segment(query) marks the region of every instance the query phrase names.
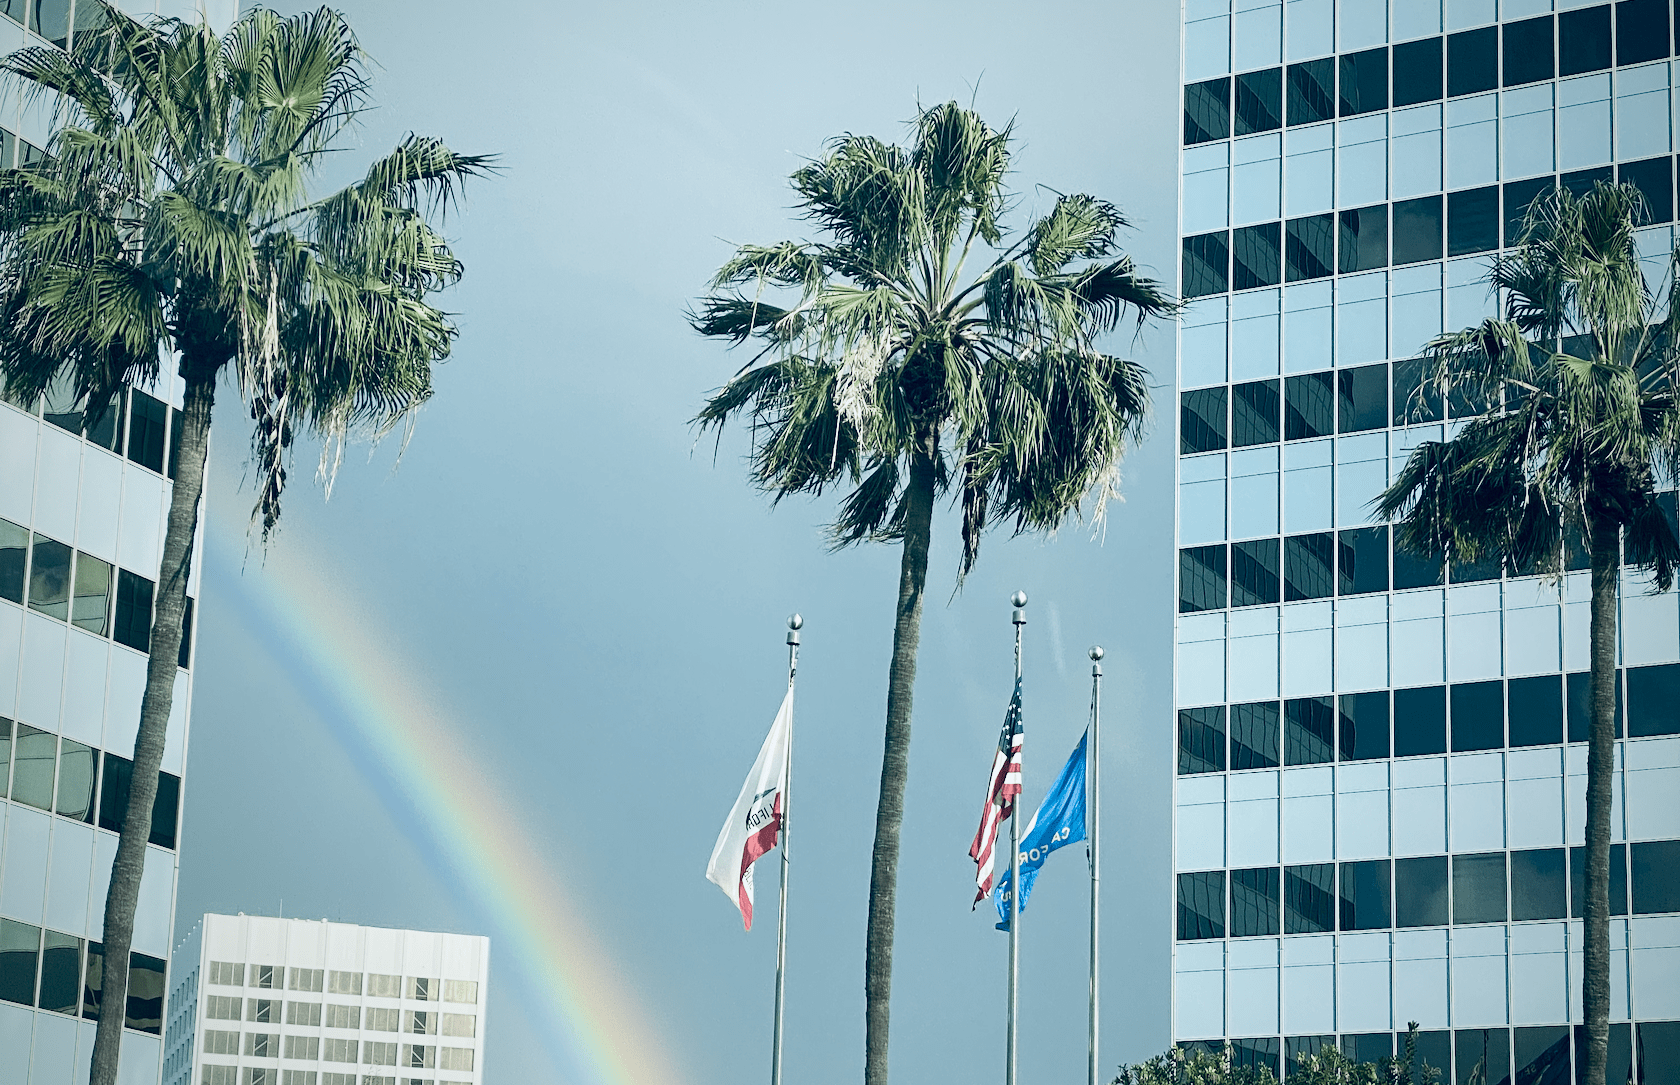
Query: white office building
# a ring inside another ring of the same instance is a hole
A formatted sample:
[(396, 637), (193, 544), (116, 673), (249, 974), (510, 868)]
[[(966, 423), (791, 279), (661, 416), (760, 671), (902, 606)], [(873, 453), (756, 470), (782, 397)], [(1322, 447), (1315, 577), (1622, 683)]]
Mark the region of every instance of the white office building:
[(163, 1085), (477, 1085), (482, 1079), (489, 941), (486, 937), (368, 927), (333, 922), (208, 914), (175, 949), (176, 972), (170, 988)]
[[(1588, 581), (1577, 557), (1559, 584), (1496, 566), (1446, 568), (1399, 550), (1370, 507), (1420, 440), (1442, 440), (1487, 404), (1416, 399), (1418, 351), (1434, 334), (1475, 324), (1498, 305), (1484, 284), (1490, 258), (1515, 241), (1531, 199), (1556, 185), (1580, 193), (1602, 180), (1637, 184), (1651, 211), (1638, 243), (1657, 275), (1675, 242), (1676, 22), (1668, 0), (1184, 0), (1180, 291), (1191, 303), (1180, 324), (1173, 1039), (1184, 1045), (1232, 1046), (1238, 1061), (1287, 1077), (1296, 1057), (1333, 1043), (1361, 1062), (1390, 1056), (1410, 1021), (1421, 1024), (1420, 1052), (1451, 1083), (1566, 1085), (1580, 1068)], [(1612, 864), (1610, 1081), (1680, 1082), (1680, 601), (1630, 572), (1622, 583)]]

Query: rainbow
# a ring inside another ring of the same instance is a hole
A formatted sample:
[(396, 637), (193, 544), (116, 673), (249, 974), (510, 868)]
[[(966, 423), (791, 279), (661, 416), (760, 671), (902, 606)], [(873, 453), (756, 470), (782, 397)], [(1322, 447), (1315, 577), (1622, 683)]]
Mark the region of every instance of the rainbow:
[[(487, 771), (449, 725), (431, 686), (391, 648), (401, 639), (381, 634), (377, 617), (324, 572), (330, 563), (293, 530), (264, 557), (250, 541), (236, 512), (212, 513), (207, 524), (207, 569), (216, 570), (216, 590), (233, 586), (231, 604), (246, 616), (286, 669), (342, 726), (336, 729), (370, 786), (431, 852), (489, 923), (493, 962), (517, 968), (539, 1017), (535, 1026), (551, 1028), (560, 1053), (555, 1080), (574, 1085), (680, 1085), (681, 1081), (642, 1008), (598, 946), (598, 940), (553, 870), (554, 843), (536, 841), (521, 829), (521, 818), (500, 801)], [(238, 559), (250, 551), (243, 570)]]

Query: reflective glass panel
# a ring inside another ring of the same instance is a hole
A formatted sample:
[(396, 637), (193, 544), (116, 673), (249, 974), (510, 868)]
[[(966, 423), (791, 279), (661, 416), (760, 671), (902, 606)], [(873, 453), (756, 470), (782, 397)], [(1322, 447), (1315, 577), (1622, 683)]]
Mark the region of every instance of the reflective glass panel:
[(1232, 1066), (1257, 1072), (1264, 1070), (1275, 1079), (1279, 1076), (1279, 1043), (1276, 1037), (1237, 1039), (1230, 1041)]
[(180, 778), (169, 773), (160, 772), (157, 794), (153, 806), (151, 830), (148, 840), (151, 844), (173, 850), (176, 844), (179, 808)]
[(1298, 1072), (1297, 1060), (1304, 1056), (1316, 1055), (1326, 1048), (1335, 1048), (1335, 1038), (1332, 1034), (1321, 1036), (1285, 1037), (1286, 1074), (1293, 1075)]
[(1276, 767), (1279, 763), (1280, 729), (1280, 705), (1275, 701), (1231, 706), (1231, 767), (1238, 770)]
[(1503, 685), (1499, 680), (1455, 685), (1451, 687), (1451, 718), (1452, 750), (1467, 751), (1495, 749), (1504, 746), (1504, 720)]
[(1447, 39), (1447, 93), (1449, 97), (1477, 93), (1493, 89), (1498, 85), (1498, 28), (1490, 26), (1449, 35)]
[(1552, 78), (1554, 74), (1553, 21), (1550, 15), (1505, 24), (1503, 28), (1504, 46), (1503, 81), (1506, 88)]
[(1223, 937), (1225, 932), (1225, 876), (1223, 870), (1198, 873), (1186, 873), (1177, 875), (1178, 901), (1177, 911), (1178, 921), (1177, 936), (1179, 940), (1190, 940)]
[(1288, 934), (1329, 932), (1335, 930), (1336, 916), (1336, 880), (1334, 863), (1289, 866), (1284, 869), (1284, 932)]
[(1498, 185), (1449, 193), (1447, 203), (1448, 256), (1457, 256), (1492, 250), (1499, 247), (1500, 226)]
[(1623, 0), (1615, 5), (1616, 17), (1616, 49), (1618, 65), (1630, 65), (1669, 56), (1669, 3), (1665, 0)]
[[(1567, 742), (1587, 742), (1591, 724), (1590, 672), (1574, 672), (1565, 677)], [(1623, 701), (1620, 670), (1616, 678), (1614, 727), (1617, 737), (1623, 737)]]
[(1280, 401), (1278, 380), (1272, 379), (1235, 385), (1232, 390), (1232, 447), (1241, 447), (1276, 442), (1279, 438), (1279, 421)]
[(95, 785), (96, 751), (87, 746), (69, 739), (62, 739), (58, 770), (58, 789), (56, 809), (59, 814), (90, 823), (93, 817), (93, 800)]
[(1380, 1065), (1382, 1061), (1393, 1057), (1394, 1051), (1393, 1036), (1390, 1032), (1362, 1034), (1342, 1034), (1341, 1039), (1341, 1052), (1356, 1064), (1363, 1065)]
[(1280, 585), (1278, 539), (1268, 538), (1234, 544), (1232, 550), (1231, 593), (1232, 607), (1279, 603)]
[(1642, 1075), (1642, 1082), (1680, 1081), (1680, 1021), (1655, 1023), (1640, 1022), (1636, 1025), (1638, 1037), (1639, 1065)]
[(82, 998), (82, 1018), (92, 1020), (98, 1020), (102, 993), (102, 979), (103, 947), (101, 943), (90, 941), (87, 945), (87, 958), (84, 976)]
[(1388, 208), (1385, 203), (1366, 208), (1344, 210), (1339, 213), (1339, 269), (1344, 274), (1380, 268), (1388, 265)]
[(1285, 267), (1287, 281), (1292, 282), (1325, 277), (1333, 273), (1335, 266), (1334, 249), (1335, 235), (1332, 215), (1324, 214), (1290, 220), (1287, 224), (1285, 242)]
[(1227, 234), (1222, 231), (1184, 238), (1182, 275), (1186, 299), (1225, 292), (1228, 288), (1229, 243)]
[(0, 1000), (29, 1006), (34, 1005), (41, 932), (40, 928), (11, 920), (0, 919)]
[(1337, 371), (1338, 408), (1338, 432), (1347, 433), (1386, 428), (1389, 418), (1389, 377), (1387, 364), (1381, 363)]
[(1334, 760), (1334, 736), (1335, 716), (1332, 699), (1327, 697), (1293, 699), (1285, 702), (1285, 763), (1292, 766), (1325, 763)]
[(1514, 1029), (1513, 1048), (1516, 1068), (1515, 1079), (1517, 1085), (1568, 1085), (1571, 1079), (1570, 1046), (1570, 1031), (1568, 1026), (1520, 1027)]
[(1353, 595), (1387, 591), (1389, 586), (1389, 529), (1385, 526), (1344, 530), (1339, 533), (1338, 586), (1340, 595)]
[(1397, 202), (1393, 206), (1393, 236), (1392, 259), (1395, 265), (1440, 259), (1442, 252), (1442, 199), (1438, 195)]
[(127, 996), (125, 1027), (156, 1035), (160, 1034), (164, 1004), (166, 961), (133, 952), (131, 959), (129, 985)]
[(63, 621), (68, 617), (72, 560), (72, 552), (69, 546), (36, 533), (33, 540), (29, 580), (29, 604), (30, 608)]
[(1607, 165), (1572, 171), (1560, 175), (1559, 184), (1578, 198), (1583, 197), (1600, 183), (1613, 183), (1613, 167)]
[(1397, 590), (1425, 587), (1444, 583), (1445, 571), (1443, 560), (1438, 556), (1432, 558), (1420, 556), (1397, 544), (1393, 552), (1393, 586)]
[(1388, 757), (1390, 748), (1389, 738), (1390, 720), (1389, 693), (1385, 690), (1371, 692), (1341, 695), (1339, 699), (1339, 722), (1338, 747), (1341, 760), (1359, 760)]
[(1287, 123), (1292, 126), (1327, 120), (1334, 116), (1334, 88), (1335, 70), (1333, 57), (1292, 64), (1287, 66)]
[(1633, 913), (1638, 914), (1680, 912), (1680, 840), (1637, 842), (1630, 844), (1633, 888)]
[(1339, 911), (1341, 931), (1387, 929), (1391, 924), (1390, 862), (1386, 859), (1340, 864)]
[(154, 589), (153, 582), (125, 569), (118, 569), (117, 594), (113, 638), (119, 643), (141, 651), (148, 650), (151, 624)]
[(71, 609), (71, 622), (79, 627), (100, 635), (106, 634), (109, 626), (112, 580), (112, 565), (85, 553), (78, 553), (75, 568), (75, 586)]
[(58, 735), (18, 723), (11, 799), (44, 810), (51, 810)]
[(131, 392), (130, 431), (127, 453), (130, 460), (159, 473), (163, 472), (168, 414), (168, 408), (166, 404), (142, 392), (136, 390)]
[(1446, 856), (1426, 856), (1428, 857), (1396, 859), (1394, 873), (1395, 923), (1397, 927), (1411, 927), (1445, 925), (1448, 921), (1448, 860)]
[(1680, 664), (1665, 664), (1657, 666), (1631, 668), (1627, 670), (1628, 734), (1632, 737), (1680, 734)]
[[(1637, 1080), (1642, 1083), (1657, 1080), (1646, 1076), (1636, 1079), (1632, 1073), (1631, 1026), (1626, 1022), (1614, 1022), (1609, 1025), (1606, 1067), (1606, 1082), (1616, 1085)], [(1576, 1025), (1573, 1030), (1576, 1062), (1576, 1081), (1579, 1085), (1586, 1081), (1586, 1030), (1584, 1025)]]
[(1514, 747), (1554, 744), (1563, 742), (1563, 708), (1561, 675), (1546, 675), (1511, 680), (1508, 687), (1509, 715), (1509, 744)]
[(1181, 393), (1181, 454), (1192, 454), (1226, 448), (1226, 389), (1223, 385)]
[(1443, 402), (1438, 389), (1432, 382), (1426, 382), (1427, 371), (1421, 358), (1394, 362), (1392, 384), (1392, 423), (1397, 426), (1440, 421), (1443, 416)]
[(1270, 222), (1234, 230), (1232, 250), (1232, 290), (1241, 290), (1277, 285), (1281, 280), (1281, 250), (1280, 223)]
[(1339, 111), (1342, 117), (1388, 108), (1388, 49), (1376, 48), (1340, 56)]
[[(1613, 844), (1610, 851), (1609, 872), (1609, 895), (1610, 911), (1613, 916), (1628, 915), (1627, 878), (1627, 853), (1625, 844)], [(1569, 852), (1570, 870), (1571, 918), (1585, 918), (1586, 883), (1585, 847), (1570, 847)]]
[(74, 1016), (78, 1009), (78, 1001), (81, 989), (81, 961), (82, 939), (47, 929), (44, 934), (44, 948), (42, 957), (39, 1004), (42, 1009)]
[[(1443, 1081), (1447, 1080), (1451, 1059), (1451, 1033), (1445, 1030), (1431, 1030), (1418, 1032), (1415, 1047), (1415, 1057), (1412, 1061), (1414, 1082)], [(1399, 1048), (1404, 1055), (1408, 1036), (1404, 1032), (1397, 1036)], [(1431, 1075), (1432, 1069), (1440, 1072), (1438, 1078)]]
[(1506, 859), (1504, 852), (1452, 856), (1454, 923), (1504, 922), (1507, 918), (1506, 897)]
[(1620, 182), (1633, 184), (1638, 188), (1646, 204), (1648, 215), (1644, 221), (1651, 223), (1667, 223), (1674, 219), (1674, 204), (1672, 158), (1668, 156), (1637, 162), (1620, 164), (1617, 168)]
[(1512, 920), (1519, 921), (1557, 919), (1565, 918), (1567, 909), (1566, 854), (1562, 848), (1511, 851), (1510, 858)]
[(1331, 371), (1287, 377), (1285, 384), (1285, 440), (1298, 440), (1330, 435), (1334, 430), (1335, 390)]
[(1395, 756), (1411, 756), (1446, 753), (1446, 691), (1442, 685), (1394, 690), (1394, 736)]
[(1543, 192), (1554, 187), (1557, 182), (1552, 175), (1509, 182), (1504, 185), (1504, 244), (1509, 247), (1517, 244), (1521, 237), (1527, 212), (1534, 199)]
[(1272, 68), (1240, 75), (1236, 78), (1235, 132), (1238, 136), (1274, 130), (1281, 126), (1282, 112), (1282, 68)]
[(1607, 4), (1591, 8), (1562, 12), (1558, 17), (1558, 74), (1565, 77), (1604, 69), (1611, 66), (1611, 7)]
[(1284, 551), (1285, 567), (1285, 600), (1292, 601), (1327, 597), (1333, 594), (1334, 586), (1333, 566), (1334, 558), (1332, 537), (1328, 532), (1288, 537), (1285, 541)]
[(121, 454), (123, 437), (125, 433), (125, 412), (126, 404), (122, 394), (118, 393), (90, 425), (84, 425), (84, 434), (89, 441), (101, 447)]
[(1185, 87), (1184, 128), (1184, 141), (1186, 145), (1227, 138), (1230, 133), (1230, 81), (1227, 76)]
[(1230, 874), (1230, 936), (1235, 937), (1276, 935), (1279, 931), (1279, 870), (1276, 866), (1233, 870)]
[(1178, 716), (1178, 774), (1192, 774), (1221, 771), (1225, 768), (1225, 710), (1223, 706), (1179, 710)]
[(25, 574), (30, 533), (25, 528), (0, 518), (0, 598), (21, 604), (24, 600)]
[(9, 792), (9, 787), (13, 733), (13, 721), (0, 716), (0, 798), (6, 797)]
[(1459, 1085), (1510, 1085), (1510, 1050), (1508, 1029), (1502, 1028), (1457, 1030), (1455, 1037), (1457, 1074), (1454, 1080)]
[(1186, 548), (1180, 551), (1180, 612), (1185, 613), (1224, 608), (1226, 604), (1226, 546), (1218, 545)]
[(1400, 107), (1441, 99), (1443, 87), (1442, 38), (1436, 37), (1396, 45), (1393, 50), (1393, 84), (1394, 106)]
[(1450, 578), (1452, 583), (1457, 584), (1492, 581), (1499, 579), (1501, 572), (1501, 558), (1497, 555), (1489, 555), (1476, 562), (1463, 562), (1455, 561), (1450, 564)]

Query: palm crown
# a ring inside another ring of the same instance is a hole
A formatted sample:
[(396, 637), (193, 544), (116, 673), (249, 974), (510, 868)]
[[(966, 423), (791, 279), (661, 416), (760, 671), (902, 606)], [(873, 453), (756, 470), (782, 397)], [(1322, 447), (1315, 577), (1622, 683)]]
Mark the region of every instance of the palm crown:
[[(1142, 367), (1100, 351), (1096, 342), (1132, 309), (1139, 322), (1175, 309), (1168, 296), (1117, 249), (1116, 233), (1128, 223), (1112, 204), (1084, 195), (1059, 196), (1050, 212), (1007, 245), (1001, 221), (1009, 207), (1010, 128), (990, 129), (977, 114), (950, 103), (922, 111), (907, 149), (866, 136), (845, 135), (791, 178), (804, 214), (828, 239), (743, 246), (719, 271), (692, 322), (702, 334), (762, 347), (741, 373), (710, 400), (697, 419), (704, 430), (745, 411), (761, 434), (752, 452), (752, 477), (778, 496), (851, 484), (833, 528), (839, 544), (901, 535), (907, 492), (906, 458), (931, 457), (939, 493), (955, 485), (961, 493), (964, 573), (973, 565), (984, 528), (1008, 519), (1020, 530), (1055, 528), (1093, 492), (1099, 516), (1127, 440), (1140, 434), (1149, 400)], [(977, 248), (991, 256), (982, 271), (964, 277)]]

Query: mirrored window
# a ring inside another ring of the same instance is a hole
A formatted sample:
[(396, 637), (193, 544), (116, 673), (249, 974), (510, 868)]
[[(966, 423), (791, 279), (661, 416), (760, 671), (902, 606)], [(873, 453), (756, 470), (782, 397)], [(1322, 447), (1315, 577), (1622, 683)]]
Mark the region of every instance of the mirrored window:
[(1447, 39), (1447, 93), (1449, 97), (1478, 93), (1491, 90), (1498, 86), (1498, 28), (1491, 26), (1449, 35)]
[(1286, 228), (1285, 247), (1286, 279), (1293, 282), (1326, 277), (1333, 273), (1335, 265), (1334, 250), (1335, 235), (1333, 215), (1325, 214), (1289, 220)]
[(1563, 739), (1563, 704), (1561, 675), (1545, 675), (1512, 679), (1509, 684), (1509, 746), (1520, 747), (1562, 743)]
[(1232, 390), (1232, 447), (1242, 447), (1277, 442), (1279, 435), (1279, 413), (1280, 409), (1279, 382), (1274, 379), (1235, 385)]
[(1627, 669), (1628, 731), (1630, 738), (1680, 734), (1680, 664), (1657, 665)]
[(1394, 1037), (1390, 1032), (1364, 1034), (1342, 1034), (1341, 1039), (1341, 1052), (1357, 1065), (1380, 1065), (1384, 1059), (1392, 1058), (1394, 1054)]
[(1291, 699), (1284, 704), (1285, 728), (1284, 739), (1285, 763), (1292, 766), (1325, 763), (1334, 760), (1335, 742), (1335, 715), (1332, 698), (1327, 697)]
[(1388, 265), (1388, 205), (1381, 204), (1370, 207), (1340, 211), (1338, 219), (1339, 269), (1344, 274), (1380, 268)]
[(161, 401), (135, 389), (131, 392), (130, 431), (127, 452), (128, 459), (161, 474), (164, 467), (164, 458), (168, 421), (168, 406)]
[(1179, 710), (1178, 715), (1178, 772), (1185, 775), (1224, 770), (1226, 762), (1225, 739), (1225, 710), (1223, 706)]
[(1337, 374), (1339, 417), (1338, 432), (1346, 433), (1385, 428), (1389, 422), (1389, 378), (1387, 364), (1378, 364), (1342, 370)]
[(1185, 455), (1222, 449), (1226, 447), (1226, 389), (1223, 385), (1181, 393), (1181, 454)]
[(85, 553), (77, 552), (75, 565), (74, 592), (71, 607), (71, 622), (77, 626), (95, 634), (104, 635), (109, 631), (113, 569), (110, 564)]
[(29, 541), (29, 530), (0, 518), (0, 597), (19, 604), (23, 603)]
[(1179, 940), (1190, 940), (1225, 937), (1225, 875), (1222, 870), (1198, 873), (1182, 873), (1177, 876), (1178, 899), (1177, 914), (1177, 936)]
[(1180, 552), (1180, 613), (1186, 613), (1224, 608), (1226, 604), (1226, 547), (1222, 545), (1184, 548)]
[(1618, 65), (1631, 65), (1669, 56), (1669, 3), (1665, 0), (1622, 0), (1615, 5), (1616, 21), (1616, 61)]
[(1502, 1027), (1485, 1029), (1460, 1029), (1454, 1035), (1458, 1072), (1455, 1079), (1457, 1085), (1505, 1085), (1509, 1084), (1510, 1050), (1508, 1029)]
[(140, 953), (132, 953), (124, 1027), (155, 1035), (160, 1035), (164, 1005), (166, 962)]
[(33, 540), (29, 578), (29, 604), (32, 609), (61, 620), (68, 619), (71, 582), (72, 552), (69, 546), (36, 533)]
[(1285, 378), (1284, 438), (1289, 441), (1308, 439), (1328, 435), (1334, 432), (1334, 417), (1335, 395), (1332, 372), (1322, 372)]
[(1389, 530), (1387, 526), (1342, 530), (1338, 537), (1338, 594), (1346, 596), (1386, 591), (1389, 586)]
[(1278, 603), (1280, 587), (1278, 539), (1270, 538), (1237, 543), (1232, 548), (1232, 605), (1236, 607)]
[[(1609, 870), (1609, 893), (1610, 915), (1615, 916), (1628, 915), (1627, 872), (1627, 846), (1623, 844), (1611, 844)], [(1585, 916), (1586, 884), (1585, 847), (1571, 847), (1569, 851), (1571, 907), (1570, 917), (1579, 919)]]
[(103, 411), (89, 411), (84, 419), (83, 434), (90, 442), (121, 455), (126, 428), (126, 397), (120, 392), (113, 396)]
[(66, 738), (62, 740), (58, 769), (58, 786), (56, 810), (61, 815), (89, 823), (93, 820), (93, 799), (94, 795), (97, 751), (83, 744)]
[(1334, 864), (1326, 863), (1284, 867), (1284, 933), (1289, 934), (1330, 932), (1336, 928), (1336, 881)]
[(1509, 247), (1519, 244), (1529, 206), (1541, 193), (1555, 187), (1556, 181), (1552, 175), (1509, 182), (1504, 185), (1504, 244)]
[(1339, 699), (1339, 718), (1338, 747), (1340, 760), (1360, 760), (1389, 757), (1390, 717), (1389, 692), (1379, 691), (1341, 695)]
[(1342, 117), (1388, 108), (1388, 49), (1376, 48), (1339, 57), (1339, 112)]
[(1452, 748), (1455, 752), (1496, 749), (1504, 746), (1504, 723), (1503, 684), (1497, 681), (1453, 685), (1450, 692)]
[(1333, 565), (1334, 559), (1332, 536), (1327, 532), (1287, 537), (1284, 544), (1284, 594), (1286, 602), (1329, 597), (1334, 593)]
[(1671, 1080), (1680, 1082), (1680, 1021), (1653, 1023), (1641, 1022), (1637, 1024), (1640, 1069), (1647, 1081)]
[(1393, 208), (1393, 234), (1392, 258), (1395, 265), (1440, 259), (1442, 254), (1442, 199), (1438, 194), (1394, 203)]
[(1459, 924), (1494, 922), (1504, 922), (1507, 918), (1506, 895), (1506, 857), (1504, 851), (1452, 856), (1453, 887), (1452, 892), (1454, 922)]
[(1441, 685), (1394, 690), (1393, 706), (1394, 720), (1394, 755), (1399, 757), (1446, 753), (1446, 690)]
[(1566, 872), (1566, 852), (1561, 848), (1511, 851), (1510, 859), (1512, 920), (1519, 921), (1557, 919), (1565, 918), (1567, 903)]
[(1219, 231), (1185, 238), (1183, 242), (1182, 269), (1184, 295), (1187, 299), (1225, 292), (1228, 288), (1229, 244), (1227, 232)]
[(1263, 1070), (1275, 1080), (1279, 1074), (1279, 1041), (1275, 1036), (1264, 1038), (1230, 1040), (1231, 1063), (1233, 1067), (1259, 1074)]
[(9, 795), (9, 784), (11, 773), (11, 761), (14, 724), (12, 720), (0, 716), (0, 799)]
[(40, 1009), (73, 1016), (78, 1012), (81, 978), (82, 939), (47, 929), (44, 933), (39, 998)]
[(1276, 700), (1232, 706), (1230, 715), (1231, 737), (1231, 767), (1235, 770), (1278, 767), (1280, 760), (1280, 706)]
[(1449, 193), (1447, 200), (1447, 218), (1448, 256), (1457, 256), (1492, 250), (1499, 247), (1500, 219), (1498, 204), (1499, 190), (1497, 185), (1482, 188)]
[(1230, 893), (1229, 932), (1232, 937), (1261, 936), (1276, 936), (1279, 931), (1279, 901), (1280, 893), (1279, 870), (1277, 866), (1234, 870), (1230, 871)]
[[(102, 996), (102, 976), (103, 948), (101, 943), (89, 941), (87, 945), (87, 958), (83, 976), (82, 1007), (82, 1018), (89, 1020), (98, 1020)], [(212, 1003), (215, 996), (211, 996)]]
[(1562, 12), (1558, 17), (1558, 74), (1565, 77), (1605, 69), (1611, 67), (1611, 7), (1607, 4), (1595, 7)]
[(67, 370), (61, 372), (45, 392), (42, 398), (42, 418), (49, 423), (72, 433), (79, 433), (82, 428), (83, 414), (78, 408), (74, 374)]
[(1291, 64), (1287, 68), (1287, 123), (1292, 126), (1332, 119), (1335, 115), (1334, 81), (1335, 75), (1334, 58), (1328, 58)]
[[(1572, 743), (1588, 741), (1591, 725), (1590, 672), (1576, 672), (1567, 675), (1565, 682), (1565, 713), (1567, 728), (1567, 741)], [(1616, 677), (1614, 730), (1617, 737), (1624, 737), (1624, 712), (1621, 673), (1619, 670)]]
[(1281, 250), (1280, 223), (1270, 222), (1234, 230), (1232, 249), (1232, 290), (1243, 290), (1276, 285), (1281, 282)]
[(27, 1006), (34, 1006), (41, 936), (41, 928), (11, 920), (0, 919), (0, 1000)]
[(1664, 156), (1639, 162), (1623, 163), (1617, 167), (1620, 182), (1634, 185), (1639, 190), (1647, 209), (1647, 222), (1657, 224), (1671, 222), (1674, 217), (1674, 203), (1672, 157)]
[(1237, 76), (1235, 88), (1235, 134), (1239, 136), (1280, 129), (1283, 114), (1282, 97), (1282, 68), (1271, 68)]
[(1184, 144), (1189, 145), (1226, 138), (1230, 135), (1230, 78), (1222, 77), (1185, 87), (1184, 126)]
[(1514, 1029), (1513, 1047), (1516, 1071), (1516, 1081), (1534, 1085), (1565, 1085), (1569, 1081), (1570, 1053), (1569, 1026), (1520, 1027)]
[(1396, 45), (1393, 50), (1393, 83), (1394, 105), (1400, 107), (1441, 99), (1443, 89), (1443, 67), (1442, 38), (1434, 37)]
[(1599, 166), (1561, 174), (1559, 180), (1561, 186), (1569, 191), (1578, 199), (1586, 195), (1600, 183), (1611, 183), (1613, 179), (1613, 168), (1609, 166)]
[(148, 651), (154, 592), (154, 582), (124, 569), (118, 569), (117, 590), (113, 638), (116, 642), (143, 652)]
[(1385, 929), (1391, 926), (1391, 901), (1390, 864), (1387, 859), (1339, 864), (1339, 917), (1341, 930), (1348, 931)]
[(1420, 555), (1396, 542), (1393, 553), (1393, 585), (1396, 590), (1401, 590), (1440, 585), (1445, 582), (1445, 561), (1440, 555), (1430, 556)]
[(1395, 927), (1412, 927), (1446, 925), (1448, 921), (1448, 858), (1444, 855), (1397, 859), (1394, 866)]
[(1409, 359), (1396, 362), (1393, 367), (1392, 408), (1393, 425), (1401, 426), (1440, 421), (1444, 416), (1444, 404), (1438, 388), (1432, 381), (1426, 381), (1429, 372), (1423, 359)]
[(1555, 73), (1552, 17), (1549, 15), (1510, 23), (1503, 25), (1504, 50), (1503, 63), (1503, 85), (1510, 87), (1552, 78)]
[(16, 733), (11, 799), (45, 811), (51, 811), (56, 761), (58, 735), (18, 723)]
[(1680, 840), (1636, 842), (1629, 845), (1633, 888), (1633, 913), (1648, 914), (1680, 912)]

